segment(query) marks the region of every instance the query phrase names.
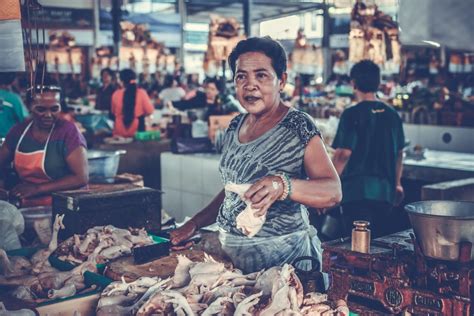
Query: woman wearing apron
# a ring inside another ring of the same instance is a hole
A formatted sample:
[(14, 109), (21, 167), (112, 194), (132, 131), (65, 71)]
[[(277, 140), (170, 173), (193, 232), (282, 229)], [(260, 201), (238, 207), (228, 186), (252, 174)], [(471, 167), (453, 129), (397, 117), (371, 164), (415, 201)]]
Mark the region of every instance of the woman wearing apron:
[(88, 169), (85, 139), (73, 123), (58, 118), (61, 110), (60, 99), (60, 89), (55, 87), (43, 87), (42, 91), (38, 90), (31, 100), (30, 105), (32, 119), (26, 121), (13, 127), (9, 132), (3, 145), (0, 149), (0, 169), (4, 169), (7, 164), (13, 162), (13, 166), (18, 175), (20, 182), (10, 190), (10, 196), (19, 199), (22, 207), (46, 205), (51, 205), (51, 193), (56, 191), (74, 189), (87, 185), (88, 179)]
[[(172, 244), (180, 245), (202, 227), (217, 222), (220, 229), (219, 237), (223, 249), (232, 260), (236, 267), (248, 273), (287, 263), (293, 263), (296, 258), (303, 256), (312, 256), (321, 260), (321, 252), (315, 228), (309, 224), (307, 206), (318, 208), (327, 208), (335, 205), (341, 201), (341, 188), (338, 176), (326, 152), (319, 131), (310, 117), (304, 113), (286, 106), (280, 99), (280, 93), (283, 89), (287, 80), (286, 65), (286, 53), (279, 43), (269, 38), (250, 38), (239, 43), (229, 57), (229, 64), (233, 72), (237, 98), (248, 113), (237, 116), (230, 124), (224, 137), (224, 144), (219, 168), (224, 186), (231, 183), (251, 185), (244, 195), (244, 199), (252, 202), (252, 208), (256, 209), (255, 216), (265, 216), (265, 221), (261, 229), (251, 238), (237, 226), (237, 217), (246, 207), (246, 203), (235, 193), (223, 190), (208, 206), (180, 228), (171, 233)], [(304, 264), (298, 267), (306, 269)]]

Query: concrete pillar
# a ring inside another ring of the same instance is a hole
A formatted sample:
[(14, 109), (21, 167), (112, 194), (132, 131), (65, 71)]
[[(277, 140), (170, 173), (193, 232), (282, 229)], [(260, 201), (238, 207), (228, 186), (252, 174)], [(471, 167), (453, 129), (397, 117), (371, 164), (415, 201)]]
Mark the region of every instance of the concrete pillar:
[(95, 49), (99, 47), (100, 45), (99, 35), (100, 33), (100, 1), (93, 1), (93, 10), (94, 26), (94, 30), (93, 37), (94, 35), (93, 44), (93, 48)]

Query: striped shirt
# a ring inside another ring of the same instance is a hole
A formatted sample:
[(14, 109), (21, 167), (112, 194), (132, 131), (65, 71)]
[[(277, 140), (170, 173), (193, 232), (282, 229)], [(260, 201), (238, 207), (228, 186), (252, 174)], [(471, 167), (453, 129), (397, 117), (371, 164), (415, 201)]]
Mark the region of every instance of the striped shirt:
[[(284, 173), (295, 179), (307, 179), (304, 164), (304, 155), (306, 146), (314, 136), (320, 136), (320, 133), (313, 120), (308, 114), (291, 108), (282, 120), (271, 129), (256, 139), (247, 143), (241, 143), (238, 138), (238, 132), (247, 114), (242, 114), (234, 118), (231, 122), (224, 137), (224, 145), (219, 168), (223, 185), (232, 182), (239, 184), (253, 183), (263, 177), (280, 173)], [(284, 201), (277, 201), (269, 208), (264, 226), (256, 236), (261, 237), (267, 237), (283, 235), (306, 229), (307, 225), (302, 218), (302, 212), (303, 205), (288, 199)], [(242, 232), (236, 228), (236, 216), (245, 209), (246, 205), (235, 193), (227, 192), (218, 214), (217, 223), (226, 232), (242, 236)]]

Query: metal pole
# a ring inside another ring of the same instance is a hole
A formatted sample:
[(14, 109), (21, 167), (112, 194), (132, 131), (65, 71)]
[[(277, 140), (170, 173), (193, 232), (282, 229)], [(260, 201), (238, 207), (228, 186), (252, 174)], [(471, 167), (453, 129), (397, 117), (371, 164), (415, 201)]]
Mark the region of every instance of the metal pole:
[(252, 8), (252, 0), (243, 0), (243, 22), (244, 26), (245, 34), (247, 37), (251, 37), (253, 35), (251, 34), (252, 18), (251, 14)]
[(99, 37), (100, 27), (100, 0), (96, 1), (93, 1), (93, 8), (94, 28), (94, 40), (93, 45), (94, 49), (98, 48), (100, 45)]
[(180, 47), (180, 51), (179, 56), (182, 67), (184, 67), (185, 63), (184, 60), (185, 54), (185, 50), (184, 46), (185, 42), (185, 26), (187, 22), (187, 16), (185, 0), (178, 0), (178, 10), (180, 15), (181, 25), (181, 32)]
[(113, 55), (118, 57), (119, 55), (121, 36), (121, 29), (120, 25), (121, 15), (121, 7), (119, 1), (120, 0), (112, 0), (112, 22), (113, 34), (114, 50)]
[(323, 36), (322, 40), (323, 58), (323, 81), (325, 82), (329, 77), (331, 73), (331, 63), (330, 40), (330, 36), (331, 32), (330, 27), (330, 23), (329, 6), (327, 2), (328, 1), (324, 1), (323, 14)]

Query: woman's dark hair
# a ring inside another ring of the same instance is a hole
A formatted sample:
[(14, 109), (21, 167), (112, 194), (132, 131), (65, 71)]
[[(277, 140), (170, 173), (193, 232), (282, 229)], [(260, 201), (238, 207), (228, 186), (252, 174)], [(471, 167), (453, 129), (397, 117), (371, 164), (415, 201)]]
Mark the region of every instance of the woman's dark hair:
[(375, 92), (378, 90), (380, 83), (380, 68), (373, 62), (369, 60), (362, 60), (354, 65), (351, 69), (350, 73), (350, 77), (353, 81), (356, 89), (364, 93)]
[(169, 74), (165, 76), (164, 82), (164, 86), (165, 88), (169, 88), (172, 87), (174, 81), (176, 80), (179, 85), (179, 82), (177, 78), (172, 75)]
[(115, 72), (111, 69), (107, 67), (108, 68), (103, 68), (100, 73), (101, 78), (104, 73), (108, 73), (111, 78), (114, 79), (115, 77)]
[(209, 77), (205, 79), (203, 83), (205, 85), (212, 83), (215, 85), (220, 94), (223, 94), (225, 89), (223, 81), (218, 78), (214, 77)]
[(59, 93), (60, 95), (60, 102), (62, 107), (63, 107), (62, 100), (63, 100), (62, 95), (62, 91), (60, 87), (59, 86), (51, 85), (46, 85), (40, 86), (42, 85), (38, 85), (34, 88), (30, 87), (27, 91), (26, 96), (26, 104), (28, 108), (31, 108), (31, 106), (34, 100), (35, 96), (42, 93), (49, 92)]
[(0, 72), (0, 85), (11, 85), (14, 81), (16, 77), (16, 73), (14, 72)]
[(232, 51), (228, 59), (229, 64), (235, 77), (236, 66), (236, 62), (240, 55), (250, 52), (260, 52), (264, 54), (271, 59), (272, 66), (276, 73), (278, 78), (281, 79), (283, 74), (287, 69), (287, 55), (285, 50), (279, 42), (274, 40), (268, 36), (263, 37), (252, 37), (245, 40), (240, 41), (237, 45)]
[(136, 74), (133, 70), (129, 69), (123, 69), (119, 75), (121, 80), (124, 84), (125, 91), (123, 98), (123, 122), (126, 127), (130, 126), (134, 119), (135, 108), (137, 88)]

